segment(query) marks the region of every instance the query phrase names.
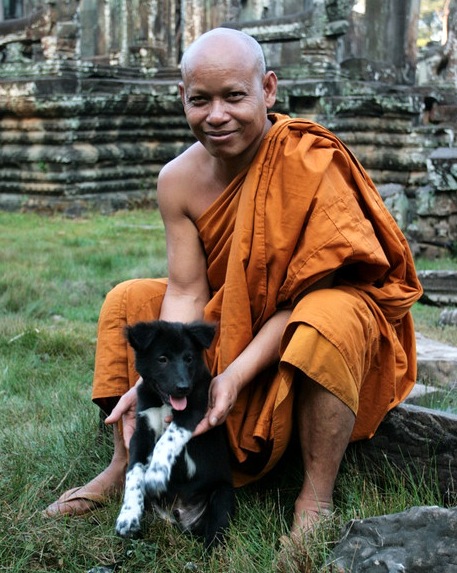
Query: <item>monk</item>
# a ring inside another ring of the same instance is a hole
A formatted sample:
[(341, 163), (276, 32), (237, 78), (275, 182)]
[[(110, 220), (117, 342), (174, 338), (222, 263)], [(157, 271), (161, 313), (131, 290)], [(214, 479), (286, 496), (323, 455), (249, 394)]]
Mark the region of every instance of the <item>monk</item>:
[(233, 480), (237, 487), (261, 478), (277, 464), (295, 431), (299, 439), (304, 470), (302, 486), (295, 502), (292, 535), (310, 530), (332, 507), (332, 496), (341, 461), (349, 441), (372, 437), (386, 413), (406, 397), (415, 382), (416, 371), (414, 330), (409, 308), (422, 295), (408, 245), (362, 166), (335, 135), (313, 122), (270, 112), (276, 100), (277, 78), (273, 71), (267, 71), (261, 47), (253, 38), (239, 31), (219, 27), (201, 36), (186, 50), (181, 63), (182, 79), (179, 89), (187, 120), (197, 142), (163, 168), (158, 181), (158, 202), (166, 233), (169, 277), (165, 280), (141, 279), (121, 283), (108, 294), (100, 316), (92, 399), (110, 414), (106, 421), (114, 425), (114, 456), (108, 468), (85, 486), (69, 491), (46, 509), (48, 515), (84, 513), (122, 488), (134, 418), (138, 380), (132, 352), (123, 337), (123, 326), (142, 320), (190, 321), (203, 318), (218, 324), (218, 334), (206, 358), (212, 372), (208, 412), (195, 431), (197, 435), (225, 422), (233, 457)]

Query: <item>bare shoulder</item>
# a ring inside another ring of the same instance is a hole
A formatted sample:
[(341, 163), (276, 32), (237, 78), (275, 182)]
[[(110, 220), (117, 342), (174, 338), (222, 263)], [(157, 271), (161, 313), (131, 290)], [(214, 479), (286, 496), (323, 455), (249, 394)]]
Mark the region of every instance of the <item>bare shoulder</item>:
[(162, 187), (171, 184), (174, 186), (187, 181), (189, 184), (189, 179), (193, 179), (199, 172), (198, 165), (202, 163), (207, 157), (208, 155), (206, 151), (199, 143), (195, 143), (178, 156), (166, 164), (161, 170), (159, 174), (159, 186)]
[(211, 161), (210, 156), (200, 143), (195, 143), (181, 154), (163, 167), (159, 175), (157, 187), (157, 192), (159, 207), (165, 219), (172, 215), (191, 218), (194, 222), (209, 205), (213, 198), (209, 196), (209, 190), (213, 189), (210, 165)]

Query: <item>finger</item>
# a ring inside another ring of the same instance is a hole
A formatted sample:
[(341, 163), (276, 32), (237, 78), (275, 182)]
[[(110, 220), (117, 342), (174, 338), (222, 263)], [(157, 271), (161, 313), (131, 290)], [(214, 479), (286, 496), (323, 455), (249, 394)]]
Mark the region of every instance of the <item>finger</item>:
[(110, 415), (106, 417), (104, 423), (108, 425), (114, 424), (119, 421), (122, 416), (122, 411), (118, 412), (116, 411), (117, 405), (112, 411)]
[(123, 415), (129, 408), (128, 404), (126, 404), (126, 400), (123, 395), (116, 406), (113, 409), (111, 413), (105, 420), (105, 424), (113, 424), (117, 422), (121, 419)]
[(119, 421), (124, 414), (129, 410), (133, 409), (136, 404), (136, 391), (132, 392), (133, 389), (130, 389), (127, 393), (122, 396), (116, 405), (113, 409), (111, 413), (105, 420), (105, 424), (113, 424)]
[(128, 425), (124, 427), (123, 435), (124, 443), (124, 444), (127, 450), (129, 449), (130, 442), (134, 432), (134, 428)]
[(205, 417), (197, 426), (194, 431), (192, 435), (194, 437), (202, 434), (206, 432), (210, 429), (212, 428), (212, 427), (209, 422), (208, 418)]

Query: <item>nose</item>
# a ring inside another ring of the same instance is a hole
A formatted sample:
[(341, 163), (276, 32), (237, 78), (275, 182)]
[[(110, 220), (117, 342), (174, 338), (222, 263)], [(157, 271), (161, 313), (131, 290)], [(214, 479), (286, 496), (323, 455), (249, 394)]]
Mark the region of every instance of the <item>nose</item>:
[(184, 380), (180, 381), (178, 381), (175, 388), (176, 394), (179, 396), (184, 396), (189, 392), (190, 386), (189, 382)]
[(174, 390), (174, 394), (177, 396), (186, 396), (189, 392), (191, 388), (191, 381), (188, 376), (187, 372), (181, 372), (183, 371), (175, 373), (177, 374), (175, 379)]
[(211, 124), (220, 124), (226, 122), (226, 106), (224, 101), (218, 99), (212, 101), (207, 118), (207, 122)]

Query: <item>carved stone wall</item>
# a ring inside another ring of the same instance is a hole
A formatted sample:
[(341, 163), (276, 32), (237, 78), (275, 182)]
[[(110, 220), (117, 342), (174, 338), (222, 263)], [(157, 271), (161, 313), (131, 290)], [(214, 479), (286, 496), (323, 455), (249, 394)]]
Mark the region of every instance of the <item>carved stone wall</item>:
[[(253, 35), (262, 45), (269, 65), (277, 71), (280, 81), (276, 110), (315, 119), (337, 133), (356, 153), (395, 210), (416, 251), (434, 256), (449, 252), (457, 234), (455, 188), (437, 189), (435, 173), (442, 149), (455, 145), (453, 137), (457, 128), (457, 109), (455, 56), (457, 0), (451, 0), (448, 43), (439, 51), (440, 65), (429, 66), (415, 83), (415, 40), (419, 0), (365, 0), (365, 15), (353, 11), (354, 0), (204, 0), (69, 0), (64, 2), (25, 0), (23, 19), (0, 22), (0, 208), (30, 208), (78, 213), (90, 206), (107, 210), (135, 204), (154, 203), (156, 178), (161, 166), (193, 141), (183, 116), (176, 87), (181, 53), (200, 33), (219, 25), (237, 27)], [(455, 170), (453, 156), (445, 164)]]

